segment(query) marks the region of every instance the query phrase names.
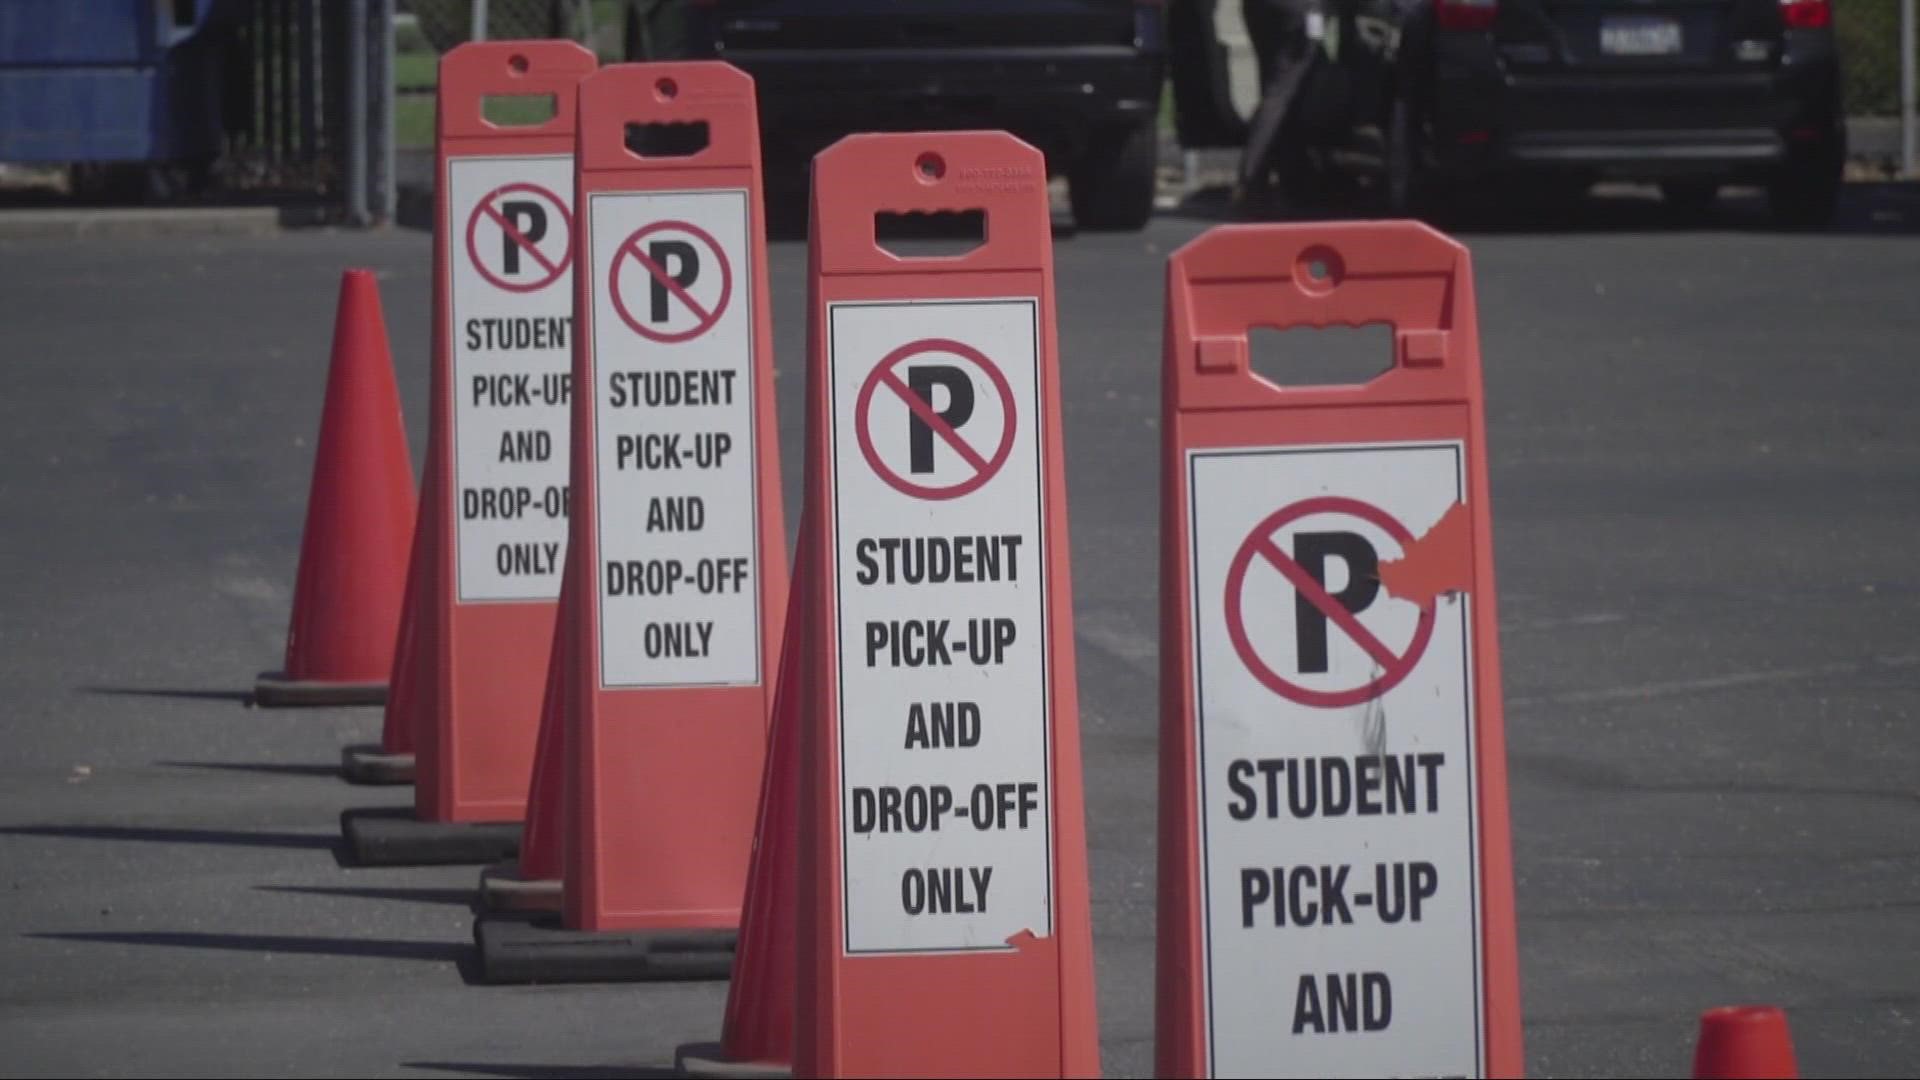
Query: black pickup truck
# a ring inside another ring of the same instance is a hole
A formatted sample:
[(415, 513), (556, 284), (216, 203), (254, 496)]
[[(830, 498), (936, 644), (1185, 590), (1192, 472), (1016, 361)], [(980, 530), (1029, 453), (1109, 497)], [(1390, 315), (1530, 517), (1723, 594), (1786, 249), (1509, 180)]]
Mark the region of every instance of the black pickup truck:
[(1138, 229), (1152, 212), (1157, 150), (1157, 122), (1165, 65), (1163, 8), (1159, 0), (630, 0), (625, 26), (627, 59), (719, 58), (755, 77), (770, 198), (804, 180), (807, 160), (843, 135), (864, 131), (989, 128), (1008, 130), (1044, 151), (1052, 174), (1066, 176), (1076, 223), (1089, 229)]

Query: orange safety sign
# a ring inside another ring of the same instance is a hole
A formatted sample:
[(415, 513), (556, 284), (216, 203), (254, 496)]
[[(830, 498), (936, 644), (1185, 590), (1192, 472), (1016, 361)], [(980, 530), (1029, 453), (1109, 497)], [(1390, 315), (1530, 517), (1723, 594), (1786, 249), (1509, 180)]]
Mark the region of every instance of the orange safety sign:
[[(803, 1076), (1094, 1075), (1098, 1070), (1046, 168), (1041, 153), (1003, 132), (854, 135), (822, 153), (813, 164), (809, 385), (802, 615), (797, 624), (805, 690), (800, 712), (798, 993), (792, 1069)], [(877, 213), (985, 213), (984, 243), (963, 256), (897, 257), (875, 242)]]
[[(430, 435), (416, 549), (392, 707), (411, 710), (390, 723), (412, 728), (415, 756), (415, 803), (411, 819), (352, 811), (342, 821), (360, 862), (487, 862), (513, 852), (524, 810), (568, 527), (568, 434), (573, 305), (568, 279), (574, 233), (571, 191), (575, 87), (596, 64), (591, 53), (569, 42), (503, 41), (463, 45), (442, 57), (439, 80)], [(482, 115), (485, 100), (502, 96), (551, 98), (552, 118), (524, 126), (498, 126)]]
[[(1522, 1067), (1510, 846), (1480, 363), (1470, 264), (1465, 249), (1416, 222), (1216, 227), (1174, 254), (1168, 268), (1162, 476), (1162, 696), (1157, 1065), (1159, 1076), (1518, 1075)], [(1249, 370), (1248, 329), (1384, 324), (1393, 326), (1394, 366), (1365, 385), (1282, 388)]]
[[(549, 644), (567, 667), (548, 718), (531, 812), (543, 845), (557, 844), (563, 896), (560, 921), (483, 918), (475, 927), (488, 980), (726, 975), (744, 891), (787, 594), (756, 107), (751, 78), (722, 62), (610, 66), (581, 83), (575, 203), (582, 232), (575, 258), (573, 525), (563, 641)], [(535, 869), (556, 868), (551, 845), (535, 850)]]

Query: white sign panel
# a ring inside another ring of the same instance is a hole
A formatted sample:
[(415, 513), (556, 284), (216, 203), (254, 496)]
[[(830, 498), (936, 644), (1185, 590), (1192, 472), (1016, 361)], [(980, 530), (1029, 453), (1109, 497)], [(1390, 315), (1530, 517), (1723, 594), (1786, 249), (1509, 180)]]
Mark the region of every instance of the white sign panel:
[(572, 157), (565, 155), (456, 158), (448, 159), (447, 193), (452, 363), (455, 540), (459, 602), (556, 600), (568, 525), (569, 437), (572, 325)]
[(845, 950), (850, 954), (1003, 950), (1022, 931), (1046, 938), (1052, 933), (1050, 673), (1037, 301), (1029, 299), (830, 304), (829, 311), (834, 564), (839, 660), (837, 693)]
[(741, 189), (589, 195), (589, 261), (594, 275), (592, 345), (594, 392), (601, 686), (609, 688), (757, 685), (761, 680), (756, 453), (754, 415), (754, 329), (748, 192)]
[(1422, 604), (1390, 594), (1380, 582), (1379, 564), (1401, 558), (1464, 494), (1463, 447), (1446, 442), (1189, 452), (1187, 461), (1196, 684), (1209, 1061), (1213, 1076), (1468, 1076), (1484, 1071), (1476, 778), (1468, 597), (1452, 593)]

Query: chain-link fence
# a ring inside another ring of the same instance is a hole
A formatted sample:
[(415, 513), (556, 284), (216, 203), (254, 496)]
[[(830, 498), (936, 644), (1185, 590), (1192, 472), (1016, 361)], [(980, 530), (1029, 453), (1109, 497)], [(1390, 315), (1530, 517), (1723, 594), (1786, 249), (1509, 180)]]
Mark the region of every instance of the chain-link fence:
[(403, 5), (413, 14), (424, 40), (439, 52), (481, 35), (488, 39), (566, 38), (597, 46), (604, 27), (612, 32), (616, 41), (620, 3), (603, 0), (411, 0)]
[(488, 40), (564, 38), (580, 42), (595, 51), (603, 62), (621, 60), (625, 0), (401, 0), (399, 20), (396, 29), (396, 140), (402, 149), (426, 147), (432, 145), (437, 67), (440, 54), (460, 44), (480, 37)]

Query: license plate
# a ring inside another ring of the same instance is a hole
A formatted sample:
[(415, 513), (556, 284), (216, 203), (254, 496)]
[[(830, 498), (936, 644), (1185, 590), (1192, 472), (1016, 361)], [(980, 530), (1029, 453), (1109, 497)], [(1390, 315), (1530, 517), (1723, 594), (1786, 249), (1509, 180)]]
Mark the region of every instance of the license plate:
[(1639, 57), (1673, 55), (1682, 51), (1682, 35), (1680, 23), (1672, 18), (1633, 16), (1603, 19), (1600, 28), (1601, 52), (1606, 55)]

